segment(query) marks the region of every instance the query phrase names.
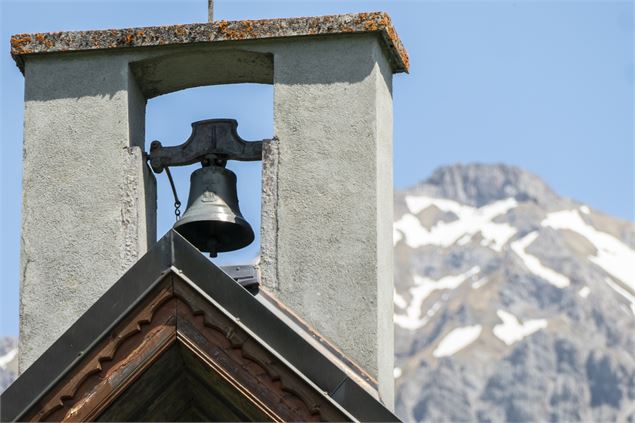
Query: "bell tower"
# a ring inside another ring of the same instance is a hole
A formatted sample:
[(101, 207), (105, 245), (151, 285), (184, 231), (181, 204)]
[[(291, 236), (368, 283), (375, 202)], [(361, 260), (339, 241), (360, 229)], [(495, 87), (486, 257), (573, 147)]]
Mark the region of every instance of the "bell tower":
[(195, 86), (248, 82), (274, 85), (274, 141), (262, 144), (261, 278), (265, 289), (370, 375), (376, 386), (376, 395), (390, 408), (393, 402), (392, 159), (392, 74), (408, 71), (408, 57), (386, 13), (364, 13), (344, 15), (267, 20), (217, 21), (210, 23), (97, 31), (13, 35), (12, 54), (25, 79), (23, 219), (21, 252), (20, 369), (24, 370), (146, 252), (156, 239), (156, 183), (144, 155), (146, 99)]

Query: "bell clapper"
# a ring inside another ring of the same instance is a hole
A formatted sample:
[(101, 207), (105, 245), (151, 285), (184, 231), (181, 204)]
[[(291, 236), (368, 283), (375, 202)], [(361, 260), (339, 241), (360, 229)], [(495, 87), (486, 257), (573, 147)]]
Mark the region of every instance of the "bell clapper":
[(209, 255), (212, 259), (213, 258), (217, 257), (217, 253), (219, 244), (217, 240), (214, 238), (210, 238), (207, 244), (207, 250), (209, 251)]

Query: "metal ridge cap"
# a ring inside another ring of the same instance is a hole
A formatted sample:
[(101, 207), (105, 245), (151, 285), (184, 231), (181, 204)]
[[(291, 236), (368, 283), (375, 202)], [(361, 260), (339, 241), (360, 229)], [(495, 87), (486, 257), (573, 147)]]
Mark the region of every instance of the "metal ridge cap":
[(332, 361), (339, 365), (350, 378), (362, 386), (375, 397), (379, 397), (377, 380), (330, 341), (322, 336), (319, 332), (298, 315), (290, 309), (264, 287), (260, 287), (259, 291), (255, 298), (260, 300), (260, 302), (273, 309), (275, 314), (286, 323), (294, 328), (294, 330), (316, 345), (320, 352), (325, 355)]
[(163, 46), (230, 41), (257, 40), (305, 36), (313, 36), (358, 33), (379, 33), (388, 53), (394, 73), (409, 71), (409, 60), (408, 55), (393, 25), (389, 15), (385, 12), (361, 13), (306, 17), (227, 21), (222, 20), (209, 23), (196, 23), (190, 24), (117, 29), (39, 33), (30, 33), (16, 34), (11, 37), (11, 54), (20, 69), (23, 70), (23, 56), (55, 53), (158, 46)]

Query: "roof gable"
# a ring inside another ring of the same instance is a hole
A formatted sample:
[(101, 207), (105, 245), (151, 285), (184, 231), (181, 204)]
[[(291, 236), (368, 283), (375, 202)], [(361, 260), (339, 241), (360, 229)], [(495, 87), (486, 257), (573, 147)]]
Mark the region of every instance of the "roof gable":
[(239, 390), (235, 389), (194, 355), (192, 351), (177, 342), (165, 351), (145, 372), (99, 415), (97, 421), (267, 421), (272, 419), (241, 394)]
[[(341, 369), (322, 354), (176, 233), (171, 231), (103, 296), (2, 395), (2, 421), (19, 420), (93, 420), (101, 418), (124, 420), (123, 415), (138, 420), (155, 419), (162, 414), (166, 420), (178, 420), (165, 414), (189, 403), (187, 420), (232, 419), (226, 414), (213, 415), (213, 410), (205, 409), (196, 398), (206, 394), (207, 405), (217, 402), (244, 403), (235, 409), (248, 414), (233, 414), (236, 420), (315, 420), (340, 421), (346, 420), (395, 421), (396, 417)], [(124, 409), (116, 404), (131, 404), (117, 399), (152, 388), (151, 384), (146, 386), (153, 364), (161, 360), (183, 364), (184, 373), (172, 382), (174, 408), (151, 408), (152, 395), (138, 395), (138, 409)], [(209, 387), (222, 385), (214, 381), (223, 381), (225, 388), (218, 393)], [(180, 386), (191, 386), (187, 399)], [(143, 415), (145, 409), (156, 413)], [(232, 412), (229, 406), (222, 412)]]
[(159, 283), (131, 312), (62, 379), (23, 416), (26, 421), (154, 421), (158, 418), (169, 421), (200, 418), (204, 421), (351, 421), (350, 417), (333, 401), (291, 369), (249, 333), (235, 320), (205, 298), (192, 285), (177, 274), (169, 272)]

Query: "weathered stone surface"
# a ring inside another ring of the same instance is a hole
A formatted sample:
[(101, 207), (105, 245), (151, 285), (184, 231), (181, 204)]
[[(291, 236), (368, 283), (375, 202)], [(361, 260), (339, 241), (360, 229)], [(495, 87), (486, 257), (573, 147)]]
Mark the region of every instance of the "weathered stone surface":
[(374, 32), (379, 34), (387, 51), (394, 72), (407, 72), (409, 68), (408, 55), (391, 22), (389, 15), (383, 12), (374, 12), (314, 17), (305, 17), (278, 19), (229, 21), (218, 21), (209, 23), (121, 29), (27, 34), (16, 34), (11, 39), (11, 52), (19, 67), (23, 70), (23, 56), (28, 55), (61, 52), (176, 45), (199, 43), (214, 43), (226, 41), (248, 40)]

